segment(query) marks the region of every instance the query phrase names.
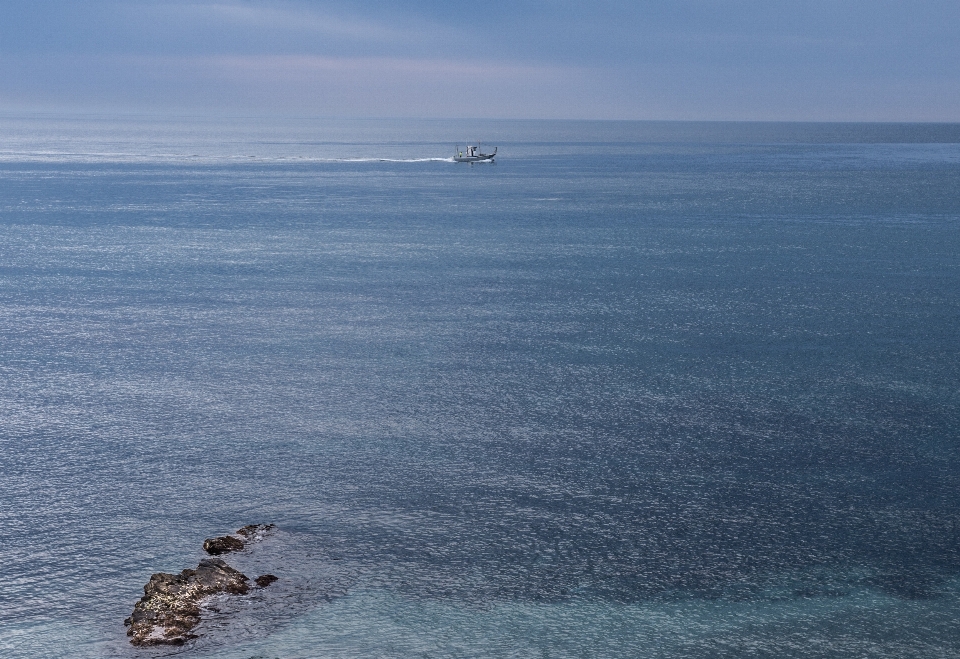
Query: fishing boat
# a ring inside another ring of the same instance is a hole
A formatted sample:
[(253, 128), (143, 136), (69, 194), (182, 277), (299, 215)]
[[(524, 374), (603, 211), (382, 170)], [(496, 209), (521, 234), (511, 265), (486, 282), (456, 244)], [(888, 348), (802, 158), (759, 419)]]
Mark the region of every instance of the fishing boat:
[(488, 154), (481, 153), (480, 142), (478, 141), (477, 145), (468, 145), (462, 148), (458, 145), (456, 148), (456, 154), (453, 161), (460, 162), (471, 162), (492, 161), (497, 151), (497, 147), (495, 147), (493, 152)]

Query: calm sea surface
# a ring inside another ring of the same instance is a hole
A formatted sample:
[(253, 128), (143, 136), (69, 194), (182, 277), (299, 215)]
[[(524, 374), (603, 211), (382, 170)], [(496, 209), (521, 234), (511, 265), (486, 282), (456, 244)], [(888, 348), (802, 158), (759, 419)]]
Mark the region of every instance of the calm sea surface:
[[(960, 125), (865, 125), (212, 120), (1, 115), (0, 124), (0, 655), (6, 657), (538, 657), (949, 657), (960, 651)], [(122, 624), (152, 573), (197, 566), (203, 539), (268, 521), (279, 530), (254, 550), (227, 560), (251, 576), (271, 571), (281, 580), (253, 596), (223, 600), (201, 626), (202, 637), (182, 648), (134, 650)], [(500, 149), (496, 165), (451, 163), (455, 143), (478, 138)]]

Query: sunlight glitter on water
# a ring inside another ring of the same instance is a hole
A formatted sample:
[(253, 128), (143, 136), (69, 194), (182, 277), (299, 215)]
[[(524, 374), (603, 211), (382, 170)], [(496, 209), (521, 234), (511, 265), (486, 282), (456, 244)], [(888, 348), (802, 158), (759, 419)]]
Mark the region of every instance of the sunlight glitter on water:
[[(158, 126), (116, 128), (118, 148), (88, 148), (114, 128), (74, 126), (71, 141), (93, 161), (0, 159), (0, 447), (2, 451), (0, 651), (4, 656), (154, 656), (128, 646), (122, 625), (151, 573), (195, 567), (203, 540), (250, 523), (276, 522), (279, 533), (255, 552), (229, 559), (249, 574), (276, 573), (281, 580), (255, 597), (221, 602), (205, 623), (205, 637), (181, 651), (198, 656), (487, 656), (636, 656), (638, 646), (657, 656), (951, 656), (956, 650), (957, 575), (960, 571), (960, 346), (955, 337), (960, 318), (960, 149), (955, 143), (911, 144), (872, 140), (877, 127), (808, 127), (812, 135), (865, 135), (859, 143), (763, 142), (770, 129), (729, 127), (726, 140), (677, 142), (685, 127), (565, 125), (562, 141), (545, 125), (524, 142), (521, 127), (506, 121), (496, 168), (383, 159), (448, 151), (443, 124), (415, 124), (386, 148), (356, 128), (307, 143), (288, 140), (299, 128), (228, 144), (210, 126), (170, 141)], [(178, 153), (203, 155), (208, 162), (175, 162)]]

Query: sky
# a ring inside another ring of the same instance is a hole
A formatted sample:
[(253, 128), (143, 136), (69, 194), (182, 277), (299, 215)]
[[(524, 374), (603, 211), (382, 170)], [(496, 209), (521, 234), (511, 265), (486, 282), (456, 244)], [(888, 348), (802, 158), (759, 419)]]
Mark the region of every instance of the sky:
[(422, 2), (255, 0), (0, 0), (0, 111), (173, 113), (221, 116), (283, 116), (565, 119), (860, 121), (960, 121), (960, 0), (684, 0), (636, 1), (426, 0)]

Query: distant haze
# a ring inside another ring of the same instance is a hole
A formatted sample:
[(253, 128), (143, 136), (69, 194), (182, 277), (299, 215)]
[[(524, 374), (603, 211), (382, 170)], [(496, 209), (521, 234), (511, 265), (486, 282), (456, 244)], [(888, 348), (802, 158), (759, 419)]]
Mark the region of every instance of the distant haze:
[(960, 121), (960, 1), (813, 0), (806, 1), (716, 0), (537, 2), (522, 0), (451, 0), (403, 3), (374, 1), (296, 2), (111, 0), (11, 2), (0, 0), (0, 111), (52, 111), (383, 117), (860, 121)]

